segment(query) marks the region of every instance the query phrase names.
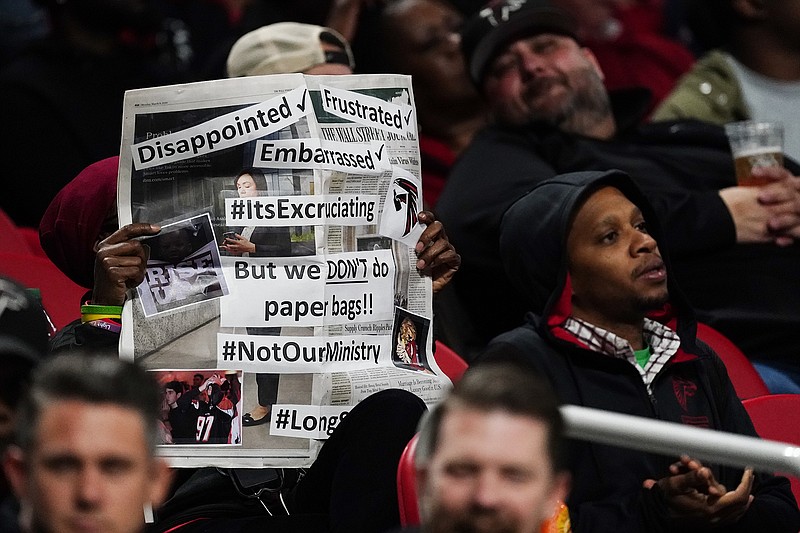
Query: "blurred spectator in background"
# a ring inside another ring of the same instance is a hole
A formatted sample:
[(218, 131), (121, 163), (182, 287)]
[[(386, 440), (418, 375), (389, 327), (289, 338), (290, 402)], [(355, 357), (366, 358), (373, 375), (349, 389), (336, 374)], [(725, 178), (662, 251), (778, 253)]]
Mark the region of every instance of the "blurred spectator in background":
[(687, 15), (695, 36), (713, 49), (704, 55), (654, 113), (653, 120), (669, 120), (683, 118), (693, 118), (718, 124), (749, 119), (783, 122), (784, 128), (784, 152), (796, 159), (800, 159), (800, 2), (785, 0), (706, 0), (702, 2), (686, 2)]
[(382, 38), (380, 45), (387, 59), (381, 72), (411, 75), (418, 120), (423, 184), (423, 198), (427, 208), (434, 209), (449, 172), (456, 158), (469, 143), (478, 129), (485, 125), (487, 112), (485, 104), (474, 85), (470, 82), (461, 50), (459, 30), (463, 24), (463, 16), (445, 0), (399, 0), (388, 2), (381, 18)]
[[(226, 60), (234, 43), (242, 36), (262, 27), (282, 22), (294, 22), (315, 25), (329, 26), (335, 30), (340, 29), (336, 25), (325, 23), (329, 12), (337, 4), (350, 4), (352, 0), (295, 0), (283, 2), (272, 0), (206, 0), (213, 4), (224, 5), (227, 13), (228, 35), (205, 41), (212, 49), (208, 49), (207, 57), (198, 73), (201, 79), (214, 79), (227, 77)], [(190, 6), (196, 2), (190, 0), (164, 0), (186, 6)], [(219, 30), (219, 20), (215, 20), (218, 32)], [(361, 2), (366, 0), (355, 0)]]
[[(5, 277), (0, 277), (0, 456), (4, 453), (11, 442), (20, 399), (27, 392), (32, 371), (47, 353), (48, 334), (50, 329), (49, 323), (38, 300), (28, 289)], [(19, 508), (16, 498), (12, 495), (6, 479), (3, 475), (0, 479), (0, 533), (15, 533), (19, 531), (16, 521)]]
[(419, 132), (423, 185), (423, 199), (426, 208), (434, 210), (450, 169), (456, 158), (469, 143), (477, 130), (486, 123), (486, 107), (477, 90), (469, 80), (460, 46), (460, 30), (465, 17), (454, 4), (446, 0), (388, 0), (384, 2), (372, 2), (365, 0), (342, 0), (333, 2), (327, 22), (330, 26), (339, 30), (353, 45), (356, 56), (356, 73), (398, 73), (412, 76)]
[(60, 188), (88, 164), (119, 153), (124, 90), (170, 83), (178, 79), (174, 65), (158, 62), (157, 36), (160, 29), (161, 19), (154, 0), (38, 0), (47, 11), (52, 29), (48, 37), (33, 44), (0, 71), (0, 98), (4, 103), (5, 126), (0, 134), (0, 173), (4, 178), (4, 190), (0, 205), (18, 225), (36, 227), (45, 209)]
[(414, 457), (417, 476), (417, 491), (423, 532), (450, 533), (469, 531), (531, 533), (551, 530), (542, 528), (568, 492), (570, 478), (563, 460), (566, 455), (562, 420), (555, 394), (543, 379), (523, 368), (508, 364), (484, 364), (469, 370), (440, 404), (424, 418), (420, 425), (419, 440)]
[(158, 386), (149, 374), (132, 363), (101, 355), (91, 356), (85, 354), (58, 357), (40, 366), (35, 375), (32, 387), (20, 404), (20, 416), (15, 433), (15, 445), (10, 448), (4, 460), (5, 470), (21, 503), (20, 525), (27, 533), (85, 531), (135, 533), (145, 530), (144, 511), (146, 506), (158, 507), (164, 499), (172, 476), (166, 461), (155, 456), (155, 447), (158, 441), (158, 418), (161, 397)]
[(605, 86), (610, 91), (635, 87), (645, 87), (652, 93), (648, 109), (652, 110), (672, 89), (680, 76), (690, 69), (695, 59), (693, 54), (681, 43), (667, 36), (664, 25), (664, 0), (554, 0), (554, 4), (571, 14), (577, 22), (576, 35), (579, 41), (593, 52), (603, 72)]
[(159, 68), (172, 68), (181, 81), (199, 81), (224, 78), (224, 61), (231, 43), (236, 38), (241, 15), (241, 11), (236, 0), (153, 0), (159, 9), (161, 22), (156, 39), (157, 54), (155, 58)]
[(33, 0), (4, 0), (0, 5), (0, 67), (12, 59), (31, 42), (44, 37), (50, 31), (46, 15), (43, 9), (35, 4)]

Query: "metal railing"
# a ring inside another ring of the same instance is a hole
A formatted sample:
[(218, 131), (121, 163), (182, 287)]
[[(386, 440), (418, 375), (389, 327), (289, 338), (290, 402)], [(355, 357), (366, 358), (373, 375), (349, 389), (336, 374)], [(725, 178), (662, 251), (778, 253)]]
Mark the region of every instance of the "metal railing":
[(567, 437), (673, 456), (686, 454), (696, 459), (741, 467), (752, 467), (757, 470), (786, 473), (800, 476), (800, 447), (791, 444), (657, 420), (572, 405), (565, 405), (560, 408), (565, 421)]

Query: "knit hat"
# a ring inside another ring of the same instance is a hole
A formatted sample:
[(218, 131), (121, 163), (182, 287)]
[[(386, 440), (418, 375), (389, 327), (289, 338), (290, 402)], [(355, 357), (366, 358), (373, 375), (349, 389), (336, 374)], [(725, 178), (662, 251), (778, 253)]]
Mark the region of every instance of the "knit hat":
[(474, 83), (480, 86), (486, 69), (490, 62), (501, 52), (502, 48), (517, 39), (542, 33), (553, 33), (565, 35), (577, 39), (577, 26), (575, 21), (564, 11), (551, 4), (548, 0), (503, 0), (491, 2), (466, 22), (461, 32), (463, 53), (467, 61), (470, 75)]
[[(287, 73), (299, 73), (318, 65), (329, 63), (348, 65), (353, 70), (355, 64), (351, 49), (344, 37), (332, 29), (320, 26), (291, 22), (282, 22), (261, 27), (244, 35), (235, 42), (227, 58), (227, 72), (229, 77), (235, 77)], [(341, 47), (345, 52), (331, 51), (324, 51), (320, 45), (324, 42)]]
[(39, 226), (40, 242), (45, 252), (52, 262), (73, 281), (83, 287), (91, 289), (94, 284), (94, 267), (95, 253), (94, 246), (97, 241), (104, 223), (112, 209), (116, 211), (116, 198), (119, 157), (115, 156), (92, 164), (83, 170), (56, 195), (45, 212)]

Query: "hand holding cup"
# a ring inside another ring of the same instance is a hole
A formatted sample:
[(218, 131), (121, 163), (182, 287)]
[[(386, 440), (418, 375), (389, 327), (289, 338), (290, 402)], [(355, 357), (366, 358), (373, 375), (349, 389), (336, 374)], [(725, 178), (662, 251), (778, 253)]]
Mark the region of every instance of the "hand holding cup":
[(760, 186), (771, 182), (766, 178), (752, 175), (752, 170), (756, 168), (778, 166), (783, 166), (783, 125), (778, 122), (743, 121), (726, 124), (725, 128), (734, 158), (737, 183), (741, 186)]

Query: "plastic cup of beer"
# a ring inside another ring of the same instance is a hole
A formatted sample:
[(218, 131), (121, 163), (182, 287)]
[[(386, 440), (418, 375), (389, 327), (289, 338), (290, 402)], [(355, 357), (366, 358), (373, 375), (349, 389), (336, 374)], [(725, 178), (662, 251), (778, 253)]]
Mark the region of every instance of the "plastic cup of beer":
[(742, 186), (758, 186), (767, 184), (771, 180), (764, 178), (754, 178), (751, 170), (758, 167), (783, 166), (783, 125), (779, 122), (742, 121), (726, 124), (725, 129), (734, 159), (737, 183)]

